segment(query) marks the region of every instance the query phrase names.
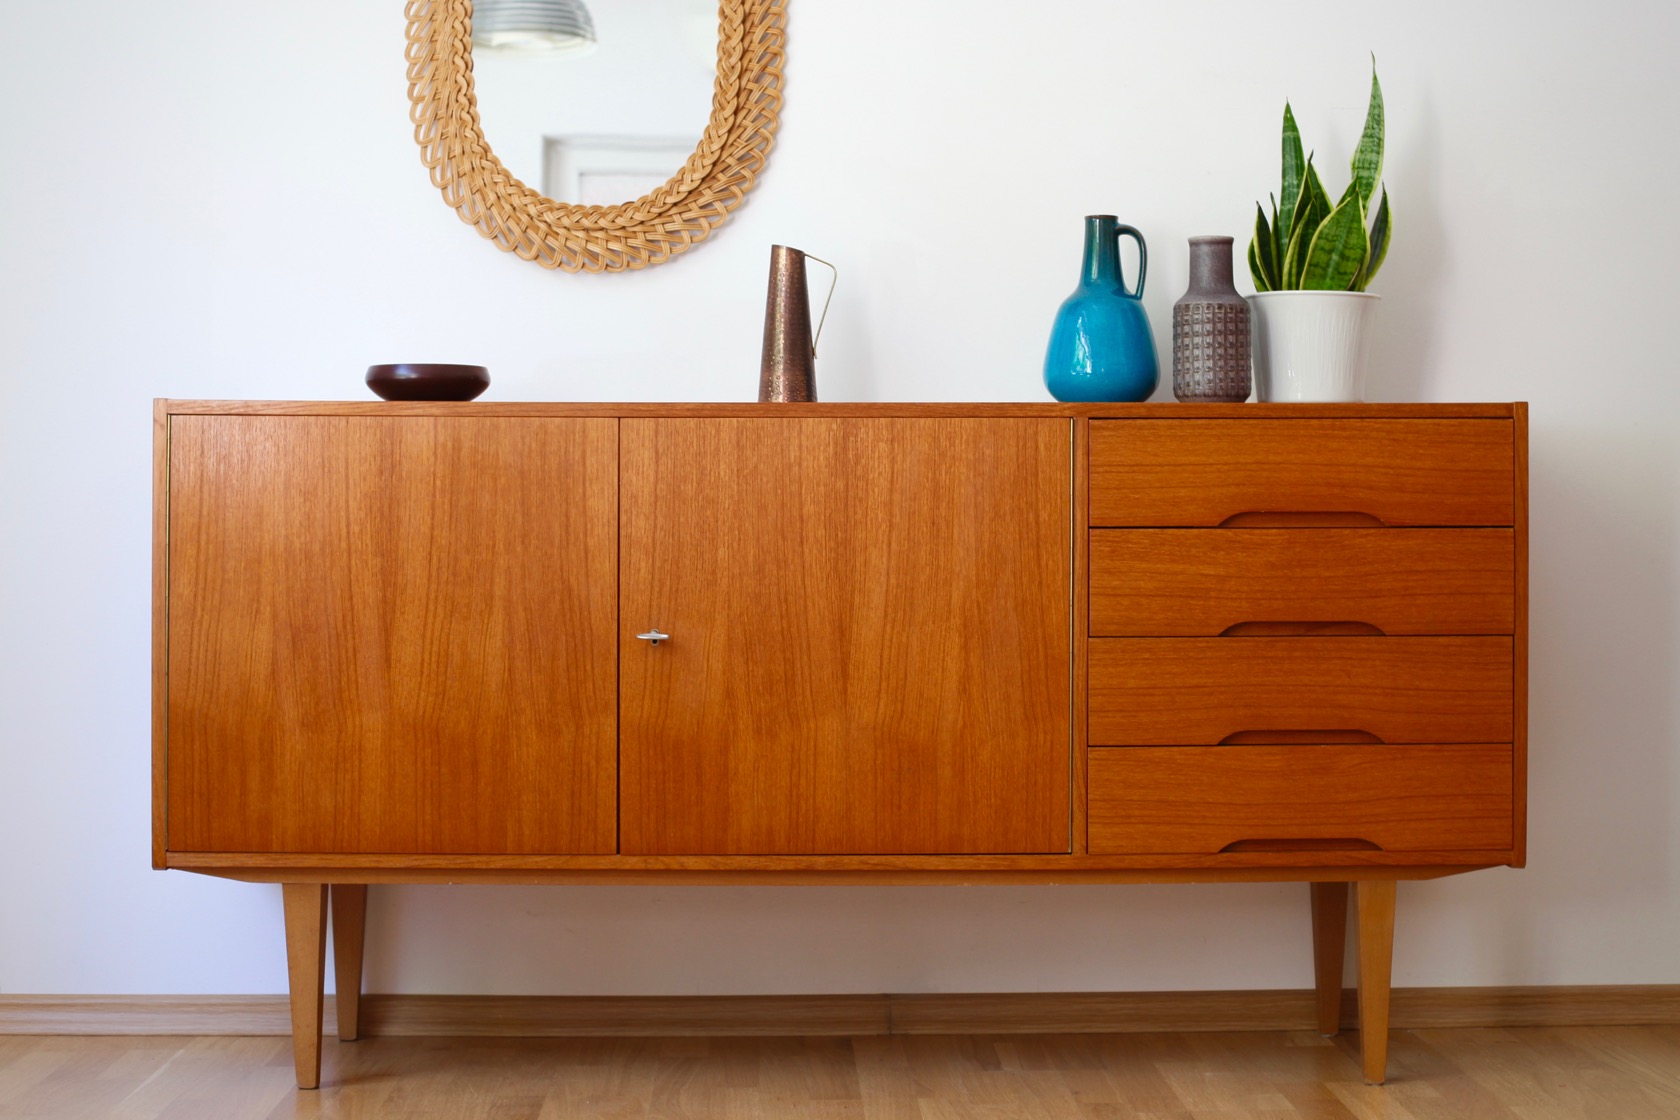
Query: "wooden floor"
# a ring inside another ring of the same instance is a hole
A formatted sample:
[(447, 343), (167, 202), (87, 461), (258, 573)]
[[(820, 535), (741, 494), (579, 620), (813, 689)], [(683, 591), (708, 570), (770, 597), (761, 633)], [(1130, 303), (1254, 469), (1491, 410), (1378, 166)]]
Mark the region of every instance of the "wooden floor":
[(290, 1039), (280, 1037), (125, 1037), (0, 1036), (0, 1120), (266, 1120), (297, 1117), (423, 1120), (570, 1120), (576, 1118), (923, 1120), (1016, 1120), (1026, 1118), (1189, 1120), (1544, 1120), (1680, 1118), (1680, 1026), (1418, 1030), (1393, 1032), (1388, 1086), (1371, 1088), (1360, 1081), (1354, 1032), (1329, 1040), (1310, 1033), (1242, 1033), (814, 1038), (375, 1039), (326, 1045), (321, 1090), (294, 1089)]

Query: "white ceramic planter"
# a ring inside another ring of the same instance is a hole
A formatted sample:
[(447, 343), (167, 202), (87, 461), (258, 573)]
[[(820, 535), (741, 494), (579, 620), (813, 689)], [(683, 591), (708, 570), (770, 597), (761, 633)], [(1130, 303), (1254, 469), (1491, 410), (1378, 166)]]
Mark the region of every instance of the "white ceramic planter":
[(1259, 401), (1298, 402), (1362, 401), (1368, 326), (1380, 297), (1366, 293), (1313, 291), (1260, 292), (1249, 299), (1254, 312), (1253, 357), (1256, 394)]

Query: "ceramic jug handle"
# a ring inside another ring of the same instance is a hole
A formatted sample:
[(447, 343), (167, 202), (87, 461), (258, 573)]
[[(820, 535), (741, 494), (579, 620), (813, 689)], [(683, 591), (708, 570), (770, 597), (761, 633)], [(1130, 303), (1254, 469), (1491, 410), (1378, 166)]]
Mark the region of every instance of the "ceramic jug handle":
[(1129, 296), (1140, 299), (1143, 294), (1147, 267), (1147, 250), (1143, 236), (1137, 229), (1128, 225), (1116, 225), (1116, 238), (1129, 235), (1136, 241), (1139, 252), (1139, 266), (1135, 290), (1126, 290), (1123, 274), (1120, 279), (1121, 289)]

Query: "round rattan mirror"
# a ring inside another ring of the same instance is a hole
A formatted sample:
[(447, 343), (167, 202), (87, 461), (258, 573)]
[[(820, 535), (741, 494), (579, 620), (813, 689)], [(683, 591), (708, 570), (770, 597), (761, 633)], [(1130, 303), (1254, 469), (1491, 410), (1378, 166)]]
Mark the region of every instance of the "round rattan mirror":
[(672, 179), (643, 197), (614, 206), (583, 206), (550, 199), (510, 175), (485, 142), (474, 96), (471, 49), (472, 0), (406, 0), (408, 77), (414, 133), (433, 182), (462, 219), (499, 247), (548, 268), (594, 272), (636, 269), (662, 262), (704, 240), (744, 198), (768, 158), (781, 106), (785, 0), (720, 0), (718, 66), (710, 121), (693, 154)]

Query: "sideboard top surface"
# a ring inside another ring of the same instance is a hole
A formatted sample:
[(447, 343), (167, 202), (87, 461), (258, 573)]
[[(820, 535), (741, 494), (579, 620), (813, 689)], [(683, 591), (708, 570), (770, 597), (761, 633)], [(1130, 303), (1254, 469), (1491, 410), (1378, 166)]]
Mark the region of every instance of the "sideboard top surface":
[(1145, 403), (931, 402), (814, 402), (810, 403), (704, 402), (550, 402), (516, 401), (432, 402), (203, 400), (159, 398), (156, 403), (160, 415), (216, 414), (225, 415), (467, 416), (669, 417), (673, 416), (760, 417), (1016, 417), (1090, 419), (1285, 419), (1289, 418), (1474, 419), (1512, 419), (1525, 406), (1509, 403), (1182, 404), (1174, 402)]

